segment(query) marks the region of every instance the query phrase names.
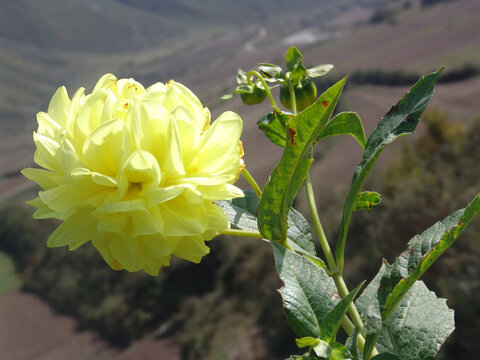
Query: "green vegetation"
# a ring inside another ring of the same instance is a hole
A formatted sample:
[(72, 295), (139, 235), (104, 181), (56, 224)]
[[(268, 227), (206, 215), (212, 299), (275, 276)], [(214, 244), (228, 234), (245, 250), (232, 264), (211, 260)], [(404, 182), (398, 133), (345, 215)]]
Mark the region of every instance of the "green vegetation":
[[(374, 276), (379, 265), (365, 260), (373, 257), (386, 256), (390, 263), (404, 249), (406, 240), (418, 233), (427, 226), (431, 225), (439, 218), (447, 215), (467, 202), (478, 188), (480, 154), (475, 149), (480, 140), (480, 118), (476, 119), (469, 127), (464, 129), (448, 120), (446, 114), (436, 111), (429, 111), (423, 120), (427, 127), (425, 135), (412, 144), (404, 146), (403, 155), (385, 171), (385, 176), (375, 183), (369, 185), (382, 192), (382, 204), (371, 211), (381, 222), (374, 221), (372, 214), (360, 213), (354, 218), (352, 233), (354, 237), (349, 250), (353, 257), (350, 261), (358, 265), (347, 274), (350, 281), (359, 281), (366, 276)], [(480, 225), (475, 221), (457, 243), (433, 267), (431, 273), (426, 272), (425, 281), (440, 297), (448, 298), (449, 306), (456, 310), (456, 329), (439, 356), (440, 359), (473, 359), (480, 350), (477, 340), (480, 335), (480, 328), (475, 320), (480, 316), (480, 283), (477, 278), (480, 268)], [(462, 193), (458, 195), (458, 189), (462, 189)]]
[(19, 287), (21, 283), (21, 279), (20, 278), (15, 271), (15, 264), (9, 256), (2, 252), (0, 252), (0, 294), (15, 288)]

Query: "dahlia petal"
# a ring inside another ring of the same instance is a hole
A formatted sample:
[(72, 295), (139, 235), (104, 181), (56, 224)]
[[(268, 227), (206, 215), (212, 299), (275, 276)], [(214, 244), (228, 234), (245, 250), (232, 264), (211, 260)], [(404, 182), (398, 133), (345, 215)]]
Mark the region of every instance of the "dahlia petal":
[(22, 175), (31, 180), (37, 183), (42, 189), (46, 190), (57, 186), (62, 183), (62, 177), (54, 172), (47, 170), (40, 169), (36, 168), (26, 168), (21, 171)]
[(115, 270), (119, 270), (123, 269), (122, 265), (116, 260), (114, 258), (110, 249), (110, 234), (106, 234), (102, 233), (103, 234), (97, 234), (95, 238), (92, 239), (92, 243), (97, 250), (102, 256), (104, 260), (111, 268)]
[(85, 95), (84, 93), (85, 89), (81, 87), (77, 90), (72, 98), (68, 111), (65, 128), (70, 139), (73, 139), (74, 132), (75, 126), (75, 122), (79, 109), (83, 104), (85, 100)]
[(155, 236), (144, 236), (140, 237), (140, 242), (145, 253), (145, 258), (151, 258), (160, 259), (172, 254), (173, 250), (177, 247), (182, 237), (166, 237), (159, 235)]
[(33, 136), (37, 149), (34, 155), (34, 161), (39, 165), (49, 170), (59, 171), (61, 169), (60, 162), (61, 155), (60, 151), (60, 146), (58, 142), (50, 138), (34, 132)]
[(128, 238), (123, 236), (117, 235), (112, 238), (109, 242), (110, 251), (114, 259), (118, 261), (122, 266), (126, 270), (132, 272), (140, 270), (140, 263), (139, 248), (137, 239), (133, 238)]
[(207, 173), (216, 172), (224, 167), (226, 161), (236, 149), (238, 147), (238, 143), (243, 127), (241, 118), (236, 114), (232, 112), (225, 112), (209, 127), (199, 145), (198, 166), (202, 171)]
[(182, 185), (174, 185), (166, 187), (158, 187), (145, 193), (145, 197), (147, 202), (147, 208), (151, 208), (162, 203), (170, 200), (178, 196), (184, 192), (188, 188), (192, 186), (188, 184)]
[(80, 205), (85, 202), (85, 195), (77, 191), (71, 191), (66, 185), (63, 185), (44, 191), (39, 192), (39, 198), (51, 209), (56, 212), (65, 212), (70, 210)]
[(83, 158), (85, 162), (91, 170), (108, 176), (115, 177), (118, 171), (122, 157), (122, 151), (124, 142), (124, 138), (123, 134), (125, 126), (123, 121), (120, 119), (113, 119), (102, 124), (91, 133), (86, 139), (82, 149)]
[(66, 124), (65, 121), (67, 117), (68, 111), (70, 104), (70, 100), (66, 89), (63, 85), (62, 87), (58, 88), (51, 100), (48, 107), (48, 115), (62, 127), (64, 128)]
[(235, 186), (227, 183), (222, 184), (214, 186), (200, 186), (197, 188), (202, 194), (205, 200), (213, 201), (224, 200), (229, 200), (235, 198), (244, 197), (243, 191)]
[(74, 144), (76, 149), (82, 149), (81, 145), (86, 138), (100, 125), (103, 108), (103, 102), (107, 95), (107, 91), (104, 89), (100, 89), (95, 92), (87, 96), (84, 104), (78, 109), (78, 113), (75, 119), (74, 130)]
[(59, 226), (49, 238), (47, 242), (47, 246), (52, 247), (56, 247), (68, 245), (70, 250), (74, 250), (90, 240), (97, 230), (95, 220), (89, 216), (90, 209), (79, 209), (75, 212)]
[(37, 120), (39, 127), (37, 133), (45, 136), (55, 140), (58, 142), (61, 141), (62, 127), (45, 112), (38, 112), (37, 115)]
[(223, 210), (219, 206), (209, 202), (205, 209), (209, 219), (209, 222), (208, 226), (209, 230), (208, 235), (204, 232), (204, 239), (209, 240), (216, 236), (220, 230), (227, 229), (230, 227), (228, 220)]
[(106, 98), (104, 102), (103, 110), (101, 116), (100, 123), (104, 123), (116, 117), (115, 115), (117, 110), (117, 98), (113, 91), (109, 89), (107, 93)]
[(192, 206), (177, 197), (173, 200), (163, 203), (160, 209), (162, 215), (165, 223), (169, 225), (165, 227), (164, 234), (166, 236), (190, 236), (203, 233), (207, 228), (209, 219), (205, 215), (203, 212), (203, 207), (199, 206)]
[(93, 93), (101, 89), (110, 90), (114, 92), (117, 97), (118, 95), (117, 83), (117, 79), (114, 75), (110, 74), (105, 74), (98, 80), (92, 92)]
[(144, 262), (143, 269), (146, 273), (153, 276), (157, 276), (159, 273), (160, 269), (164, 266), (169, 266), (170, 264), (171, 255), (170, 255), (157, 259), (148, 259)]
[(122, 169), (122, 173), (130, 183), (147, 183), (151, 183), (155, 186), (159, 186), (161, 179), (161, 173), (160, 168), (154, 156), (148, 152), (144, 151), (134, 151), (126, 161)]
[(197, 236), (198, 237), (186, 237), (181, 240), (178, 245), (175, 249), (173, 253), (176, 256), (195, 263), (199, 263), (201, 261), (202, 257), (209, 253), (210, 249), (206, 246), (202, 238)]

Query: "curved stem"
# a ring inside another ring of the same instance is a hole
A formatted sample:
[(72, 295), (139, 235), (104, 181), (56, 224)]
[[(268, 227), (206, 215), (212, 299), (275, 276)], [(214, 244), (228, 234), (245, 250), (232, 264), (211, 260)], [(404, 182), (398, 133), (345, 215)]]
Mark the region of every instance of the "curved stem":
[(236, 229), (226, 229), (219, 231), (218, 235), (227, 235), (241, 237), (247, 237), (263, 239), (265, 238), (257, 231), (248, 231)]
[(250, 86), (254, 86), (251, 80), (251, 77), (254, 76), (258, 78), (261, 82), (265, 90), (273, 108), (275, 112), (279, 112), (280, 113), (281, 111), (276, 104), (269, 87), (265, 80), (264, 79), (261, 75), (261, 74), (254, 70), (252, 70), (247, 73), (247, 79)]
[(241, 170), (241, 173), (250, 185), (255, 192), (258, 198), (260, 198), (262, 194), (262, 192), (260, 188), (252, 176), (245, 167)]

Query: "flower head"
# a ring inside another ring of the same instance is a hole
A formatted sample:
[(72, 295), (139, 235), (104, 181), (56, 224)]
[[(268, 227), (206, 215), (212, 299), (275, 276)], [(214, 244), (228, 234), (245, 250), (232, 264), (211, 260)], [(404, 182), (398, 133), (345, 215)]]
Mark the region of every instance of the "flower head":
[(241, 141), (242, 119), (234, 112), (226, 112), (210, 125), (210, 113), (189, 89), (173, 80), (166, 84), (156, 83), (147, 89), (132, 79), (117, 80), (112, 74), (106, 74), (98, 81), (92, 93), (87, 95), (81, 87), (70, 100), (64, 87), (59, 88), (52, 98), (47, 112), (38, 113), (38, 130), (33, 136), (37, 148), (34, 157), (35, 162), (44, 169), (30, 168), (22, 170), (23, 175), (38, 183), (43, 190), (30, 204), (38, 208), (34, 218), (56, 218), (64, 221), (47, 240), (50, 247), (67, 246), (73, 250), (90, 241), (113, 269), (133, 271), (143, 270), (152, 275), (157, 274), (162, 266), (169, 265), (172, 254), (196, 263), (210, 250), (204, 243), (217, 235), (219, 231), (228, 228), (229, 224), (223, 211), (212, 202), (244, 196), (242, 191), (233, 185), (243, 165)]

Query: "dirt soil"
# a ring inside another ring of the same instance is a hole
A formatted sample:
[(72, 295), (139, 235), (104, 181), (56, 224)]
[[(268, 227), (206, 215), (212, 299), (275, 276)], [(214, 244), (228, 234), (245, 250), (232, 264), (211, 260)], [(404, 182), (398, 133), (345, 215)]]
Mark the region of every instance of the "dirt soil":
[(156, 340), (152, 337), (147, 337), (124, 351), (113, 349), (94, 332), (86, 331), (76, 332), (76, 322), (73, 318), (56, 314), (53, 310), (36, 296), (16, 290), (12, 290), (0, 295), (0, 360), (104, 360), (169, 359), (174, 360), (179, 359), (178, 348), (174, 340), (169, 338)]

